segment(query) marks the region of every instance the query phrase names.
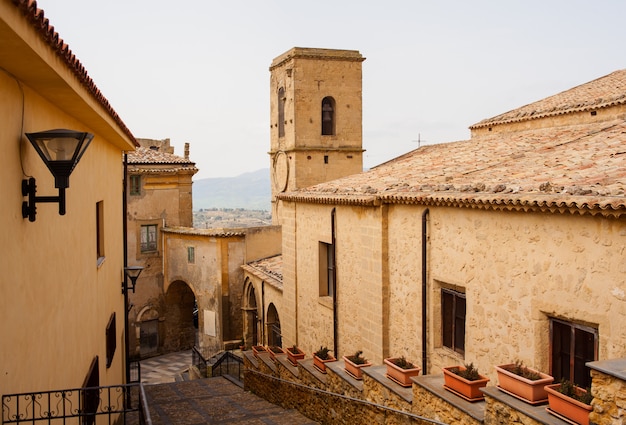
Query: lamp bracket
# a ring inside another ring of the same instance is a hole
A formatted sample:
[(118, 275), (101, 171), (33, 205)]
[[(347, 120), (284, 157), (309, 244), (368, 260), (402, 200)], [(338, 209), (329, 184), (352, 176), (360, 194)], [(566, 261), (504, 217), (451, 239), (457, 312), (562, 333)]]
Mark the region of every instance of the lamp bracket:
[(28, 196), (28, 201), (23, 201), (22, 206), (22, 212), (23, 218), (29, 217), (29, 221), (34, 222), (36, 218), (36, 203), (59, 203), (59, 214), (64, 216), (66, 212), (65, 203), (65, 188), (63, 187), (58, 188), (59, 194), (58, 196), (36, 196), (36, 178), (30, 177), (31, 178), (22, 180), (22, 196)]

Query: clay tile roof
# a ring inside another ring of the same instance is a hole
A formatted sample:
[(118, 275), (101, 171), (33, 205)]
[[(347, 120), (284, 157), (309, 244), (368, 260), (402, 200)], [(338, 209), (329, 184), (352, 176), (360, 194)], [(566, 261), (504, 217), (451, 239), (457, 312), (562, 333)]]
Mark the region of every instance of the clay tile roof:
[(68, 67), (76, 76), (89, 93), (91, 93), (98, 103), (106, 110), (116, 123), (133, 142), (137, 145), (135, 138), (98, 88), (88, 74), (85, 68), (72, 52), (67, 44), (63, 41), (44, 15), (44, 11), (38, 8), (36, 0), (12, 0), (13, 4), (17, 7), (39, 34), (44, 42), (51, 47), (57, 55)]
[(575, 112), (588, 111), (626, 103), (626, 69), (616, 71), (610, 74), (538, 101), (488, 119), (483, 120), (469, 128), (474, 129), (501, 124), (523, 121)]
[(297, 191), (280, 195), (280, 199), (316, 203), (372, 205), (383, 203), (417, 203), (429, 205), (441, 205), (524, 210), (534, 209), (555, 211), (574, 210), (578, 212), (618, 216), (626, 215), (626, 121), (616, 121), (523, 131), (512, 133), (489, 134), (466, 141), (424, 146), (365, 172)]
[(164, 227), (160, 230), (165, 233), (184, 235), (202, 236), (214, 238), (221, 238), (242, 237), (246, 235), (245, 229), (227, 229), (219, 228), (204, 229), (185, 227)]
[(183, 157), (173, 154), (165, 152), (160, 150), (142, 147), (138, 147), (135, 151), (128, 153), (128, 164), (187, 164), (193, 166), (195, 163)]
[(246, 271), (269, 283), (270, 283), (282, 290), (282, 255), (275, 256), (260, 260), (251, 262), (242, 266)]

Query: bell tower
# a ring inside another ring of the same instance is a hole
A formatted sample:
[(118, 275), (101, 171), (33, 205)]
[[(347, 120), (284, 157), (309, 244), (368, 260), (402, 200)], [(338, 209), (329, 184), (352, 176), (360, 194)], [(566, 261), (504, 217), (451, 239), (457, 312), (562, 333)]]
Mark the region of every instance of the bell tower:
[(278, 194), (303, 188), (342, 177), (362, 172), (362, 63), (365, 59), (358, 51), (305, 48), (295, 47), (274, 59), (270, 67), (270, 164), (272, 188), (272, 224), (281, 224), (279, 206), (276, 198)]

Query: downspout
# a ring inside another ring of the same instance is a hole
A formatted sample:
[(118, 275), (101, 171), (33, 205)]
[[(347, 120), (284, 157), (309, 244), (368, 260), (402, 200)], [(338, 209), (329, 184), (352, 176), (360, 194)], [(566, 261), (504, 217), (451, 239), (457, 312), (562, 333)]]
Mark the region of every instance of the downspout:
[(427, 246), (428, 242), (427, 225), (429, 213), (429, 209), (427, 207), (422, 214), (422, 374), (427, 375)]
[[(298, 266), (297, 243), (293, 243), (294, 254), (293, 256), (295, 260), (294, 286), (295, 297), (294, 301), (295, 319), (295, 344), (299, 346), (299, 330), (298, 297), (298, 272), (297, 274)], [(297, 203), (293, 203), (294, 209), (294, 221), (293, 219), (294, 227), (294, 242), (297, 240), (298, 228), (297, 224), (299, 220), (295, 219), (297, 216)], [(281, 257), (284, 253), (281, 244)], [(282, 240), (282, 222), (281, 224), (281, 242)]]
[(265, 334), (266, 327), (265, 316), (265, 280), (262, 280), (261, 284), (262, 286), (262, 305), (261, 334), (261, 338), (262, 344), (266, 343)]
[[(123, 197), (123, 206), (122, 210), (123, 216), (123, 274), (123, 284), (126, 288), (126, 267), (128, 266), (127, 261), (128, 255), (127, 250), (127, 172), (127, 153), (124, 153), (123, 176), (123, 189), (122, 193)], [(128, 297), (128, 292), (125, 288), (124, 293), (124, 335), (125, 347), (124, 349), (125, 357), (124, 361), (125, 365), (125, 372), (126, 384), (130, 384), (129, 343)]]
[(335, 227), (336, 211), (333, 207), (331, 214), (331, 244), (333, 252), (332, 261), (333, 261), (332, 268), (333, 290), (333, 347), (334, 353), (336, 358), (339, 358), (338, 347), (338, 301), (337, 303), (338, 294), (336, 267), (336, 242)]

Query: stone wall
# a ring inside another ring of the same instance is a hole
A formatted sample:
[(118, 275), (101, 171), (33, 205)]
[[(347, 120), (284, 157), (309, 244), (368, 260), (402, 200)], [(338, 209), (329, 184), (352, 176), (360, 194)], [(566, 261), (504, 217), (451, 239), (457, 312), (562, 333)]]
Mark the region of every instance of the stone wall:
[[(249, 352), (245, 352), (244, 357), (245, 370), (244, 377), (245, 389), (254, 393), (273, 403), (289, 409), (296, 409), (306, 416), (322, 424), (344, 424), (348, 425), (369, 423), (402, 425), (407, 424), (422, 425), (443, 424), (408, 412), (399, 410), (365, 400), (361, 397), (362, 391), (355, 387), (349, 388), (349, 384), (341, 383), (341, 377), (332, 371), (328, 372), (328, 385), (322, 389), (302, 384), (299, 375), (310, 375), (304, 380), (313, 379), (322, 382), (304, 368), (299, 366), (296, 374), (285, 370), (284, 361), (277, 361), (274, 368), (269, 364), (269, 354), (261, 354), (258, 359)], [(329, 391), (332, 389), (351, 393)]]
[[(565, 425), (567, 422), (549, 413), (547, 403), (529, 404), (502, 391), (492, 384), (482, 389), (485, 401), (469, 402), (445, 389), (443, 377), (439, 374), (414, 377), (412, 387), (406, 389), (388, 379), (383, 365), (374, 365), (363, 369), (363, 381), (355, 380), (344, 371), (343, 360), (327, 363), (327, 373), (323, 374), (314, 367), (311, 357), (300, 360), (295, 367), (288, 361), (286, 355), (277, 355), (274, 361), (267, 352), (256, 356), (250, 352), (244, 352), (245, 388), (276, 404), (297, 409), (307, 416), (321, 423), (431, 423), (457, 425)], [(589, 363), (593, 378), (592, 393), (594, 397), (589, 424), (600, 425), (622, 425), (626, 417), (626, 358)]]
[(626, 423), (626, 373), (626, 359), (610, 360), (590, 363), (592, 378), (593, 410), (590, 414), (590, 421), (598, 425), (621, 425)]
[[(550, 319), (555, 318), (598, 329), (599, 337), (598, 358), (623, 357), (626, 340), (626, 301), (622, 288), (626, 267), (623, 258), (626, 222), (610, 218), (551, 213), (528, 213), (441, 207), (429, 207), (427, 249), (427, 315), (422, 319), (422, 253), (421, 218), (425, 207), (416, 205), (394, 205), (379, 207), (298, 203), (285, 205), (292, 216), (283, 224), (283, 291), (288, 298), (280, 317), (293, 317), (296, 323), (284, 324), (290, 339), (310, 353), (322, 344), (332, 347), (336, 342), (339, 356), (361, 349), (369, 360), (379, 363), (386, 357), (403, 355), (417, 364), (426, 356), (428, 373), (440, 371), (443, 366), (472, 362), (486, 375), (495, 380), (494, 365), (508, 363), (517, 359), (540, 370), (549, 371)], [(464, 355), (444, 347), (441, 338), (441, 288), (453, 289), (465, 294), (467, 302)], [(336, 210), (337, 338), (334, 342), (332, 300), (319, 295), (319, 242), (328, 242), (332, 210)], [(427, 329), (427, 353), (422, 352), (422, 325), (425, 318)]]

